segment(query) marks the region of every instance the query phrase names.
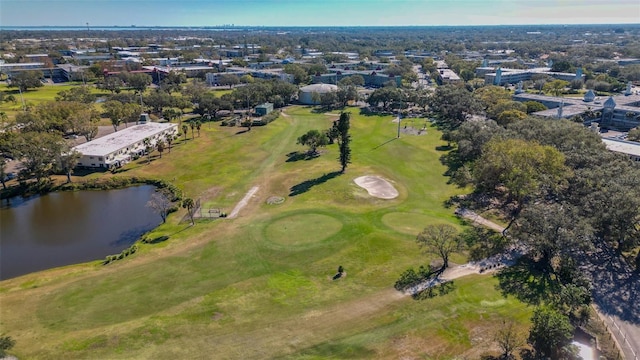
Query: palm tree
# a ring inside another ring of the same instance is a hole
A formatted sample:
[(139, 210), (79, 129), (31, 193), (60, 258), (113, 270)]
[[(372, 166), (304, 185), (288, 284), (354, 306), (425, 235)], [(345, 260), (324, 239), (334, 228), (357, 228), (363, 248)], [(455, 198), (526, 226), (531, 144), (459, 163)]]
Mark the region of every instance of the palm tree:
[(187, 137), (188, 127), (186, 124), (182, 124), (181, 126), (182, 132), (185, 138), (184, 140), (186, 141)]
[(194, 208), (195, 204), (192, 198), (187, 198), (183, 200), (182, 205), (183, 208), (187, 209), (189, 217), (190, 217), (191, 224), (194, 225)]
[(190, 121), (190, 126), (192, 133), (192, 140), (194, 137), (195, 122), (194, 121)]
[(173, 134), (171, 133), (167, 133), (165, 136), (165, 140), (168, 145), (169, 154), (171, 150), (171, 145), (174, 139)]
[(198, 132), (198, 136), (200, 136), (201, 123), (198, 119), (195, 123), (195, 126)]
[(161, 140), (157, 142), (156, 147), (156, 148), (160, 155), (160, 159), (162, 156), (162, 154), (165, 148), (165, 144), (164, 141)]
[(145, 138), (143, 141), (143, 143), (145, 147), (145, 152), (147, 156), (147, 163), (150, 163), (150, 155), (153, 149), (149, 138)]

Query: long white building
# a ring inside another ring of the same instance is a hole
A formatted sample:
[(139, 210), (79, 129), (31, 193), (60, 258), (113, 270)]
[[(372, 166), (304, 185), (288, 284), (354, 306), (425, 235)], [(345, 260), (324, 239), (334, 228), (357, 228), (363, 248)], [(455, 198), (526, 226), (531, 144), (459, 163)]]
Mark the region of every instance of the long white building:
[(132, 126), (86, 143), (77, 146), (72, 148), (82, 154), (77, 164), (78, 167), (91, 168), (108, 168), (119, 167), (129, 162), (132, 158), (143, 155), (146, 147), (144, 143), (145, 139), (149, 139), (150, 145), (154, 147), (158, 141), (165, 141), (166, 135), (170, 134), (174, 137), (177, 133), (177, 124), (148, 122), (148, 123)]

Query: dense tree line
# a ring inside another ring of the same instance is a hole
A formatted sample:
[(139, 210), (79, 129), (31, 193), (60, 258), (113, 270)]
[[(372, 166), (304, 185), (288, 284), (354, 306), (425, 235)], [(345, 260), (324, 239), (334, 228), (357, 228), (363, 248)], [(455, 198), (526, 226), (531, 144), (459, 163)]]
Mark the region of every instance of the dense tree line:
[[(500, 125), (491, 119), (473, 118), (462, 115), (455, 119), (446, 117), (450, 109), (434, 107), (441, 112), (442, 125), (448, 130), (443, 137), (453, 144), (453, 148), (442, 160), (448, 165), (451, 181), (461, 186), (473, 185), (474, 193), (468, 205), (482, 208), (497, 207), (509, 220), (507, 238), (517, 241), (528, 250), (518, 264), (500, 271), (498, 277), (502, 291), (537, 307), (529, 340), (539, 354), (553, 358), (559, 358), (570, 340), (573, 327), (583, 324), (589, 313), (587, 306), (591, 303), (591, 286), (580, 267), (597, 266), (597, 260), (590, 255), (595, 247), (606, 247), (640, 270), (640, 254), (634, 251), (640, 244), (640, 191), (636, 185), (640, 177), (640, 168), (625, 156), (607, 151), (599, 136), (579, 124), (564, 120), (529, 118)], [(488, 89), (467, 94), (467, 101), (474, 96), (488, 114), (495, 105), (508, 100), (496, 89)], [(555, 331), (560, 332), (549, 341), (549, 334)]]

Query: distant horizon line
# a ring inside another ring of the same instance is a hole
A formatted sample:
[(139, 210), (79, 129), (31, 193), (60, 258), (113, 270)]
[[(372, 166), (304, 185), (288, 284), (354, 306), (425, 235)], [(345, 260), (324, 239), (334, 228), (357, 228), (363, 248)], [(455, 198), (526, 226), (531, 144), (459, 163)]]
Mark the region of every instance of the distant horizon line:
[(248, 28), (403, 28), (466, 27), (526, 27), (537, 26), (548, 27), (552, 26), (559, 27), (590, 26), (640, 26), (640, 23), (585, 23), (565, 24), (541, 23), (539, 24), (472, 24), (432, 25), (237, 25), (233, 24), (213, 25), (108, 25), (11, 25), (5, 26), (0, 24), (0, 29), (66, 29), (70, 30), (74, 29), (78, 30), (105, 29), (115, 28), (116, 29), (174, 29), (229, 29), (235, 28), (239, 29)]

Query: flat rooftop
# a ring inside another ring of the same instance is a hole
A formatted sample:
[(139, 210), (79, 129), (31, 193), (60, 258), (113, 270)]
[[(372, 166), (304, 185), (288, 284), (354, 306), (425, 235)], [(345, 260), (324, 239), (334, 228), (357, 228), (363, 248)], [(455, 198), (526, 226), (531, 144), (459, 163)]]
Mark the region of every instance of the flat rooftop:
[(131, 126), (123, 130), (118, 131), (105, 136), (77, 146), (72, 148), (86, 156), (94, 156), (103, 157), (116, 151), (141, 141), (160, 132), (173, 127), (177, 128), (177, 124), (165, 123), (158, 123), (153, 122), (144, 124)]
[(602, 140), (608, 150), (635, 156), (640, 157), (640, 143), (633, 142), (620, 140), (615, 140), (603, 138)]

